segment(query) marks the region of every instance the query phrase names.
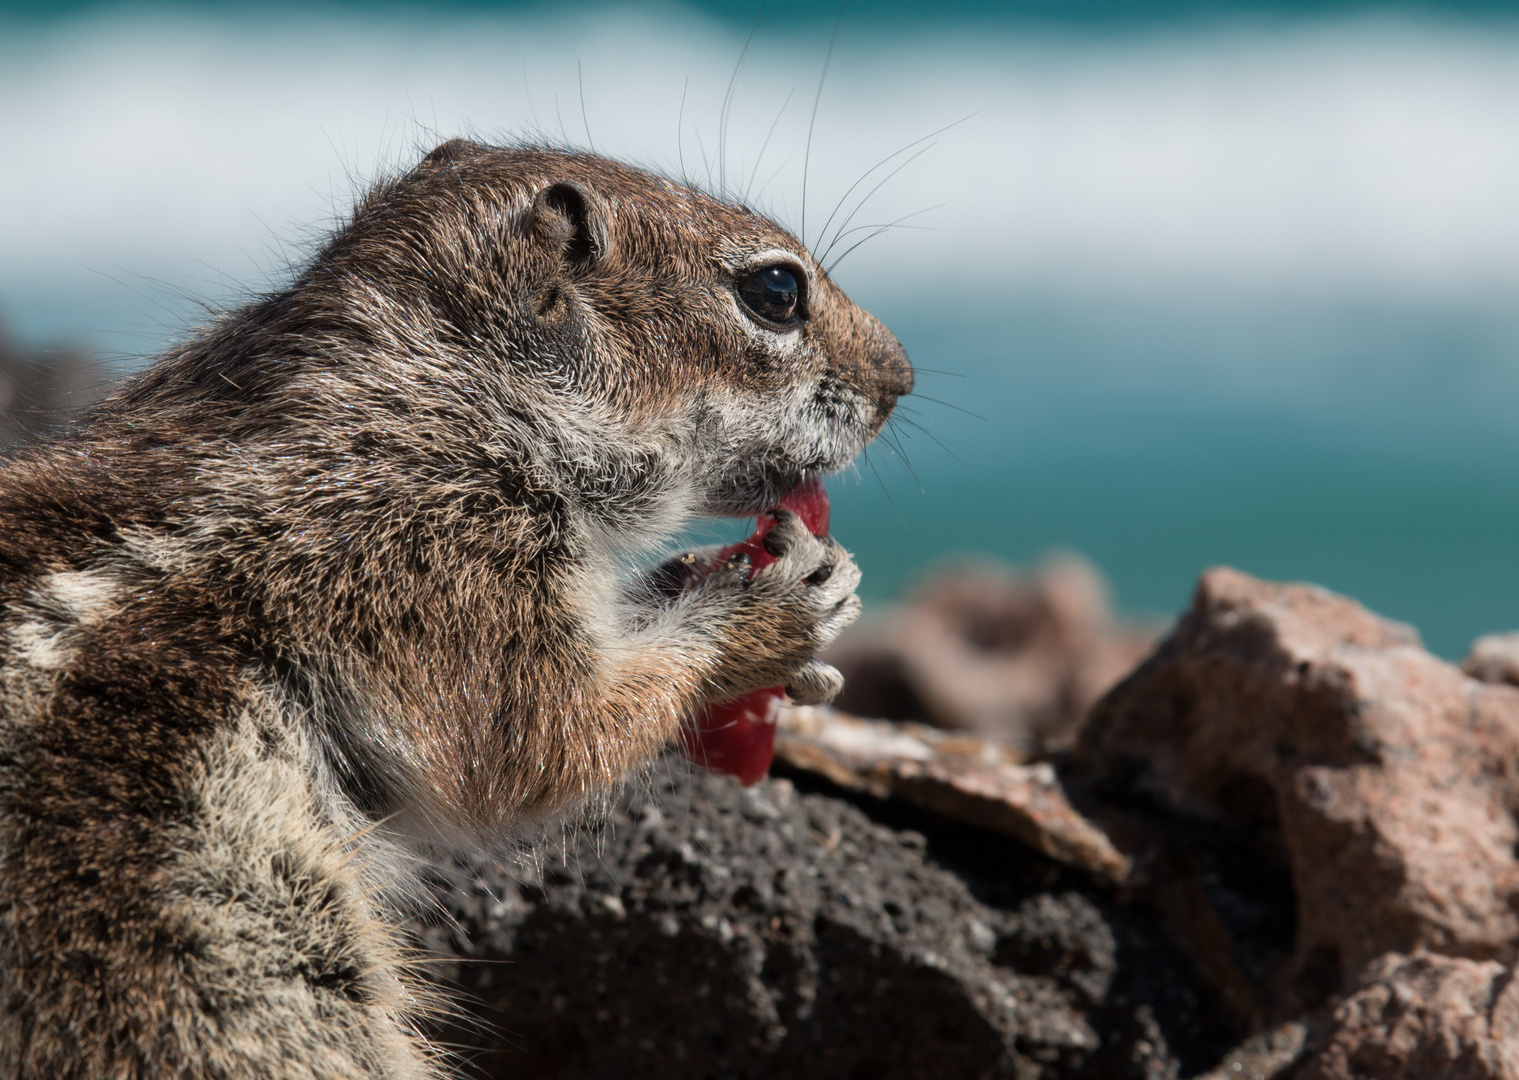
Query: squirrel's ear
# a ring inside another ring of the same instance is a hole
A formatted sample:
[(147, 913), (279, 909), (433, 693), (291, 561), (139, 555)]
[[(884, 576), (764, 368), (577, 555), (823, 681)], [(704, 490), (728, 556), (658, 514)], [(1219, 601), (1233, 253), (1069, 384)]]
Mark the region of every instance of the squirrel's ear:
[(607, 248), (606, 231), (600, 207), (578, 187), (570, 183), (560, 182), (540, 191), (534, 200), (530, 214), (532, 235), (540, 241), (552, 245), (558, 250), (572, 271), (584, 271), (605, 255)]
[(476, 144), (462, 138), (454, 138), (440, 145), (430, 152), (423, 160), (423, 164), (430, 165), (439, 165), (458, 161), (476, 148)]

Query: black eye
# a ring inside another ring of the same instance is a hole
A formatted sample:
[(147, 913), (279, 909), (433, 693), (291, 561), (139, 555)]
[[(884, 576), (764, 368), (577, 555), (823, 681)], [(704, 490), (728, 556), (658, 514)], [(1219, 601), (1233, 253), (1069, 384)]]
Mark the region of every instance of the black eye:
[(751, 273), (738, 282), (738, 293), (748, 308), (762, 319), (772, 323), (785, 324), (793, 322), (798, 316), (800, 286), (796, 276), (792, 271), (780, 266), (773, 266)]

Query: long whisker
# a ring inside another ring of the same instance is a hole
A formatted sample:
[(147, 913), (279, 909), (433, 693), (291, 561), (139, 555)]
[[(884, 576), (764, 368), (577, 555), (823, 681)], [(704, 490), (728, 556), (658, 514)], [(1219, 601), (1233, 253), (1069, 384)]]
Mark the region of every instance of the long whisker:
[(928, 428), (908, 417), (899, 415), (893, 417), (892, 423), (899, 422), (910, 425), (932, 440), (958, 463), (962, 465), (967, 464), (953, 450)]
[(766, 150), (779, 122), (795, 92), (795, 88), (793, 87), (774, 119), (756, 157), (749, 181), (746, 185), (740, 203), (748, 204), (750, 190), (757, 175)]
[(583, 123), (587, 137), (588, 145), (592, 153), (597, 152), (589, 129), (583, 84), (583, 76), (581, 60), (577, 57), (577, 81), (579, 89), (580, 103)]
[[(975, 117), (981, 110), (976, 111), (921, 137), (905, 145), (879, 161), (851, 185), (840, 200), (831, 214), (822, 231), (823, 236), (827, 235), (828, 226), (838, 212), (842, 209), (848, 198), (869, 176), (896, 157), (922, 143), (935, 138), (939, 135)], [(881, 185), (877, 184), (860, 202), (851, 213), (850, 217), (865, 205)], [(904, 162), (886, 178), (887, 180), (908, 163)], [(908, 162), (919, 156), (915, 154)], [(926, 152), (930, 147), (918, 153)], [(843, 224), (847, 224), (848, 218)], [(830, 242), (830, 248), (834, 242)], [(836, 235), (834, 241), (838, 240)]]
[(837, 13), (818, 86), (811, 115), (804, 157), (804, 172), (802, 192), (801, 223), (801, 242), (806, 248), (806, 218), (807, 188), (810, 166), (810, 148), (814, 132), (816, 117), (823, 89), (838, 35), (843, 9), (843, 0), (840, 0), (839, 8)]
[(728, 122), (737, 82), (764, 11), (764, 4), (761, 3), (754, 22), (742, 48), (729, 82), (720, 110), (720, 124), (718, 148), (719, 176), (719, 191), (725, 190), (726, 181), (726, 139)]
[(843, 237), (858, 232), (870, 230), (901, 228), (919, 231), (934, 231), (932, 226), (908, 226), (901, 223), (910, 219), (943, 207), (947, 204), (941, 203), (917, 210), (886, 223), (873, 223), (853, 227), (836, 235), (823, 255), (825, 257), (835, 244)]
[[(935, 226), (904, 225), (897, 221), (884, 223), (873, 223), (855, 227), (849, 230), (850, 233), (875, 230), (877, 234), (887, 231), (899, 230), (914, 231), (936, 231)], [(941, 208), (944, 204), (936, 204), (928, 210)]]
[(866, 449), (861, 455), (877, 480), (887, 500), (904, 528), (909, 528), (907, 521), (892, 497), (889, 490)]
[(785, 158), (783, 161), (770, 176), (767, 180), (754, 194), (756, 199), (760, 198), (780, 173), (794, 158), (794, 156)]
[(677, 132), (677, 143), (682, 185), (689, 186), (689, 182), (684, 163), (683, 148), (683, 115), (689, 83), (689, 75), (683, 82), (682, 96), (678, 115)]
[(554, 94), (554, 101), (556, 117), (558, 121), (562, 138), (565, 145), (569, 145), (570, 141), (568, 137), (567, 132), (562, 116), (558, 94)]
[(524, 88), (533, 122), (535, 129), (541, 132), (542, 127), (536, 112), (529, 81), (525, 56), (522, 62)]
[[(913, 467), (900, 438), (900, 432), (893, 429), (889, 437), (884, 429), (880, 437), (885, 438), (903, 464), (912, 480), (922, 494), (927, 494)], [(888, 428), (892, 425), (888, 424)]]
[[(835, 260), (828, 264), (825, 272), (830, 273), (851, 253), (870, 240), (896, 227), (896, 223), (890, 223), (875, 227), (873, 231), (849, 248)], [(941, 208), (944, 204), (937, 204), (914, 213), (922, 213)]]
[[(878, 182), (854, 208), (846, 217), (840, 226), (841, 231), (847, 227), (858, 213), (881, 188), (908, 166), (937, 145), (937, 143), (930, 143), (902, 162)], [(839, 237), (835, 236), (834, 241), (830, 242), (824, 253), (825, 260)]]
[(958, 405), (919, 393), (914, 391), (912, 397), (927, 401), (949, 408), (985, 422), (989, 422), (988, 418)]
[(693, 133), (698, 144), (698, 149), (701, 156), (706, 176), (707, 187), (711, 189), (712, 183), (712, 164), (706, 153), (699, 127), (694, 126)]
[(905, 453), (905, 449), (900, 437), (900, 433), (893, 428), (892, 424), (889, 420), (883, 429), (879, 432), (877, 437), (885, 441), (895, 454), (903, 459), (904, 463), (910, 464)]

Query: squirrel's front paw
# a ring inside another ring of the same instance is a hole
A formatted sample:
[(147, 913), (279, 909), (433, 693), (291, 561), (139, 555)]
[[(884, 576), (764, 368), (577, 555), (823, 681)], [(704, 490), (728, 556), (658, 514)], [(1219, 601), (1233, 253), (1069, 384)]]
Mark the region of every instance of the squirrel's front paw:
[(796, 699), (813, 703), (832, 699), (842, 684), (836, 672), (812, 659), (859, 616), (861, 604), (855, 593), (861, 574), (850, 554), (832, 538), (812, 536), (798, 516), (786, 510), (775, 510), (776, 524), (764, 537), (765, 552), (777, 561), (750, 575), (748, 561), (740, 557), (714, 571), (704, 584), (732, 605), (726, 622), (723, 662), (716, 678), (725, 693), (735, 694), (765, 686), (788, 686)]
[(862, 575), (852, 556), (831, 537), (818, 537), (809, 532), (798, 516), (786, 510), (776, 510), (777, 523), (764, 539), (765, 550), (778, 560), (751, 582), (751, 591), (762, 595), (790, 613), (797, 633), (806, 637), (808, 657), (832, 644), (842, 630), (857, 620), (862, 606), (856, 592)]
[(843, 690), (844, 677), (838, 669), (814, 657), (806, 662), (787, 682), (784, 690), (791, 701), (800, 705), (822, 705), (831, 704)]

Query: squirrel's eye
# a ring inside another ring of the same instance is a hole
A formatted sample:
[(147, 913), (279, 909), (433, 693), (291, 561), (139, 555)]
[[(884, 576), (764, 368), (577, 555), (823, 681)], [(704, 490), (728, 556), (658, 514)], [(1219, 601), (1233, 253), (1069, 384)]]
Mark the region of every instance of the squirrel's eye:
[(793, 322), (799, 315), (800, 287), (796, 276), (791, 270), (778, 266), (771, 266), (752, 273), (741, 279), (738, 284), (738, 292), (747, 307), (760, 318), (771, 323), (785, 324)]

